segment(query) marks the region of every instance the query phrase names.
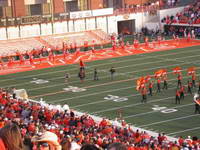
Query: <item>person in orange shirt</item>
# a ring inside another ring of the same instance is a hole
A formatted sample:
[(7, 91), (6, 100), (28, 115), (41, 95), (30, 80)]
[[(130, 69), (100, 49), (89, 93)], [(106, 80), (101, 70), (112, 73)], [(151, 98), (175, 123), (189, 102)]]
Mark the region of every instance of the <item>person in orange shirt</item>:
[(180, 99), (184, 99), (185, 87), (182, 85), (180, 88)]
[(177, 87), (181, 86), (182, 84), (181, 79), (182, 81), (182, 76), (179, 72), (177, 79), (178, 77), (178, 82)]
[(0, 120), (0, 129), (4, 127), (5, 123), (3, 120)]
[(144, 41), (145, 39), (145, 46), (148, 47), (149, 45), (148, 41), (149, 41), (148, 37), (145, 37)]
[(167, 78), (165, 75), (163, 78), (163, 89), (167, 89), (166, 90), (168, 89)]
[(160, 85), (161, 81), (158, 77), (157, 82), (157, 93), (160, 92), (161, 92), (161, 90)]
[(176, 104), (180, 104), (180, 92), (177, 88), (176, 93), (175, 102)]
[(196, 78), (196, 76), (194, 72), (192, 75), (192, 87), (196, 87), (196, 82), (195, 84)]
[(149, 83), (149, 95), (152, 96), (153, 96), (152, 92), (153, 86), (153, 82), (151, 80)]

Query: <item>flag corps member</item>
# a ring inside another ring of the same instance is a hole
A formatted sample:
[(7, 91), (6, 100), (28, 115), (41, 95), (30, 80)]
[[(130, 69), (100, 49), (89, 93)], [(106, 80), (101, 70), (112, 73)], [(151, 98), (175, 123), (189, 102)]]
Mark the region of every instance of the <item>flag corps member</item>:
[(181, 67), (175, 67), (173, 70), (174, 75), (175, 74), (178, 74), (177, 79), (177, 87), (181, 87), (182, 83), (182, 76), (181, 71)]
[(199, 94), (195, 93), (194, 95), (195, 109), (195, 114), (198, 114), (196, 113), (200, 114), (200, 99)]

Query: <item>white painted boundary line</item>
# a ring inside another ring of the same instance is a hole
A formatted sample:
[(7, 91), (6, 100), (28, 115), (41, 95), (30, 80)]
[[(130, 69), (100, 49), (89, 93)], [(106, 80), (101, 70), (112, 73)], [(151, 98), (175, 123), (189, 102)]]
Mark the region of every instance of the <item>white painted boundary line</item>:
[(178, 133), (182, 133), (195, 130), (199, 130), (200, 128), (200, 127), (196, 127), (194, 128), (190, 128), (185, 130), (181, 130), (176, 132), (172, 132), (167, 134), (169, 136), (174, 135)]
[[(184, 119), (196, 116), (199, 116), (199, 114), (194, 114), (192, 115), (185, 116), (183, 117), (179, 117), (175, 118), (162, 121), (156, 122), (149, 124), (147, 124), (139, 126), (141, 128), (154, 125), (160, 124), (168, 122), (173, 121)], [(174, 108), (178, 108), (190, 106), (195, 104), (193, 102), (192, 104), (184, 105), (177, 107), (171, 107)]]
[[(139, 60), (143, 60), (151, 58), (155, 58), (164, 56), (168, 56), (172, 55), (181, 54), (187, 53), (196, 52), (200, 51), (199, 49), (194, 49), (196, 50), (188, 51), (184, 51), (175, 53), (171, 54), (173, 53), (168, 54), (164, 54), (152, 56), (147, 57), (143, 58), (144, 57), (140, 58), (135, 58), (134, 60), (131, 58), (132, 59), (128, 59), (120, 61), (119, 61), (108, 63), (104, 63), (96, 65), (92, 65), (89, 67), (94, 67), (107, 65), (116, 63), (127, 62), (131, 61)], [(67, 70), (63, 70), (48, 72), (37, 74), (31, 75), (24, 77), (19, 77), (8, 79), (0, 80), (0, 82), (11, 80), (20, 79), (28, 78), (33, 77), (37, 77), (41, 75), (53, 74), (56, 73), (70, 71), (77, 70), (77, 68), (73, 69), (75, 68)], [(139, 55), (145, 55), (143, 54), (136, 54)], [(70, 64), (73, 65), (78, 65), (76, 64)], [(169, 51), (164, 51), (167, 52)]]

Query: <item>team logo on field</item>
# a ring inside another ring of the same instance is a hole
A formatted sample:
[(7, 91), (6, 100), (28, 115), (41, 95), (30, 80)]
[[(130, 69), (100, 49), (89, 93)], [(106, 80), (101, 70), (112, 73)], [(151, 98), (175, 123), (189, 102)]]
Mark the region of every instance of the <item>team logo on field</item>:
[(81, 92), (86, 91), (86, 89), (73, 86), (68, 86), (68, 88), (64, 88), (62, 89), (68, 92), (70, 91), (73, 92)]
[(106, 100), (110, 100), (116, 102), (121, 102), (126, 101), (129, 99), (125, 97), (121, 97), (112, 95), (109, 95), (103, 98)]
[(152, 109), (155, 111), (160, 111), (162, 113), (172, 113), (177, 111), (179, 110), (175, 109), (171, 108), (171, 110), (169, 107), (169, 109), (166, 107), (161, 107), (158, 105), (154, 105), (154, 107)]
[(41, 79), (33, 78), (33, 81), (30, 81), (31, 83), (40, 84), (48, 83), (50, 81)]

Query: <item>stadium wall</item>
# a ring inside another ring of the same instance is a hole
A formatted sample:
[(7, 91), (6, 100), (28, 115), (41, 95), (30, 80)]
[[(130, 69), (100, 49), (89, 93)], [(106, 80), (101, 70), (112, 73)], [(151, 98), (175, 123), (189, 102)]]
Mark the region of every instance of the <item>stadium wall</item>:
[(112, 33), (117, 33), (118, 31), (117, 22), (120, 21), (131, 20), (135, 20), (135, 30), (136, 32), (140, 31), (143, 26), (151, 20), (156, 17), (160, 17), (157, 19), (160, 20), (168, 14), (169, 15), (173, 15), (180, 11), (184, 9), (184, 7), (179, 7), (181, 8), (177, 8), (162, 10), (158, 11), (156, 15), (152, 15), (148, 13), (135, 13), (129, 14), (115, 15), (99, 16), (77, 19), (73, 19), (66, 21), (50, 23), (43, 23), (39, 24), (27, 25), (14, 26), (6, 28), (0, 28), (0, 31), (2, 31), (0, 35), (0, 40), (14, 39), (38, 36), (56, 34), (60, 34), (70, 32), (77, 32), (89, 30), (100, 29), (109, 34)]

